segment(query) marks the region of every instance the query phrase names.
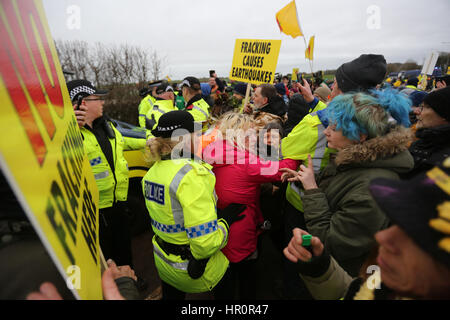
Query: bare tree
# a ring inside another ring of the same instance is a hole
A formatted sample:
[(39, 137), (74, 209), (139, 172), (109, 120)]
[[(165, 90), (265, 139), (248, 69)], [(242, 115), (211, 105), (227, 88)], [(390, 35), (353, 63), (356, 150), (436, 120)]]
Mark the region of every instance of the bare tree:
[(148, 52), (136, 46), (135, 51), (135, 57), (137, 66), (136, 71), (137, 82), (139, 83), (143, 83), (149, 80), (150, 69), (149, 58)]
[(95, 85), (99, 86), (104, 83), (105, 80), (103, 76), (102, 76), (106, 59), (107, 54), (104, 47), (101, 43), (98, 42), (89, 50), (88, 65), (91, 70), (93, 77)]
[(158, 54), (156, 50), (153, 50), (150, 57), (151, 63), (151, 72), (152, 80), (156, 80), (160, 79), (163, 67), (164, 61), (167, 58), (161, 58)]
[(66, 70), (74, 72), (74, 77), (79, 78), (83, 77), (86, 78), (89, 72), (88, 71), (87, 60), (88, 44), (83, 41), (62, 41), (58, 40), (60, 41), (56, 41), (56, 46), (62, 68)]
[(92, 80), (97, 86), (106, 85), (111, 85), (115, 86), (120, 84), (141, 83), (151, 80), (155, 80), (160, 79), (166, 58), (161, 58), (156, 50), (146, 50), (139, 47), (126, 44), (118, 45), (106, 45), (99, 43), (91, 45), (84, 41), (67, 41), (57, 40), (55, 42), (61, 65), (63, 69), (74, 72), (73, 78), (82, 78)]

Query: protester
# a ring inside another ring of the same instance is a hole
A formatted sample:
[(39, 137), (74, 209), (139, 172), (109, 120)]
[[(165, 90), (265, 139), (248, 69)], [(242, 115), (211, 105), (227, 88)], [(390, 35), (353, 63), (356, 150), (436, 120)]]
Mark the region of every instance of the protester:
[(284, 95), (287, 95), (288, 93), (289, 88), (290, 84), (290, 80), (288, 76), (283, 76), (282, 79), (281, 83), (284, 84), (285, 90)]
[(314, 90), (314, 96), (320, 100), (322, 102), (326, 104), (328, 103), (329, 98), (331, 94), (331, 90), (326, 86), (321, 86)]
[(282, 117), (286, 114), (286, 105), (283, 100), (283, 99), (278, 96), (276, 90), (274, 86), (269, 84), (263, 84), (255, 88), (253, 99), (254, 109), (248, 104), (245, 106), (244, 111), (245, 113), (249, 114), (260, 111), (270, 113)]
[(236, 84), (233, 90), (232, 103), (232, 105), (236, 108), (238, 108), (239, 113), (243, 113), (245, 105), (244, 106), (245, 100), (246, 92), (248, 84), (240, 82)]
[(216, 72), (214, 71), (216, 70), (211, 70), (209, 71), (210, 77), (211, 79), (212, 77), (215, 81), (216, 86), (217, 84), (217, 90), (218, 90), (223, 93), (224, 91), (225, 93), (225, 85), (222, 80), (218, 77)]
[(211, 96), (211, 87), (209, 83), (201, 83), (201, 95), (202, 99), (206, 101), (211, 108), (214, 104), (214, 102)]
[(278, 96), (282, 98), (286, 105), (289, 101), (289, 100), (286, 89), (285, 85), (283, 83), (279, 83), (274, 85), (277, 92)]
[(302, 235), (309, 234), (301, 229), (295, 229), (291, 241), (284, 251), (285, 257), (296, 263), (301, 276), (315, 299), (338, 299), (342, 298), (360, 300), (411, 299), (450, 299), (450, 231), (449, 227), (450, 201), (450, 192), (438, 179), (448, 180), (450, 171), (450, 158), (447, 158), (441, 166), (419, 175), (411, 180), (401, 181), (383, 178), (374, 179), (370, 185), (370, 191), (376, 202), (393, 223), (391, 227), (375, 234), (375, 239), (379, 247), (376, 261), (368, 261), (367, 265), (379, 268), (379, 272), (368, 277), (368, 269), (362, 269), (359, 277), (355, 279), (348, 275), (327, 251), (318, 237), (313, 237), (311, 241), (312, 253), (302, 247)]
[[(203, 153), (205, 161), (211, 164), (216, 178), (215, 190), (219, 199), (217, 203), (218, 209), (222, 209), (233, 203), (241, 203), (246, 205), (245, 218), (233, 224), (230, 228), (230, 233), (227, 245), (221, 250), (230, 262), (230, 277), (226, 284), (216, 291), (216, 298), (227, 299), (255, 299), (256, 280), (254, 266), (259, 253), (257, 249), (258, 237), (262, 231), (261, 227), (264, 221), (259, 204), (260, 190), (260, 185), (269, 182), (280, 181), (281, 174), (277, 169), (286, 167), (293, 169), (297, 168), (299, 162), (288, 159), (278, 161), (278, 158), (270, 160), (263, 160), (256, 153), (256, 141), (252, 140), (258, 133), (257, 122), (248, 115), (236, 113), (227, 113), (220, 120), (219, 130), (223, 137), (208, 145)], [(236, 298), (234, 294), (237, 287), (239, 293)]]
[[(303, 85), (298, 82), (297, 86), (309, 106), (309, 113), (292, 130), (289, 135), (282, 140), (281, 151), (284, 157), (299, 160), (306, 162), (310, 154), (315, 173), (318, 174), (329, 163), (331, 155), (337, 151), (328, 147), (326, 138), (324, 133), (327, 123), (325, 110), (327, 105), (314, 97), (308, 83), (304, 80)], [(382, 55), (364, 54), (355, 60), (345, 63), (338, 68), (335, 77), (330, 96), (330, 101), (341, 94), (356, 91), (367, 91), (383, 81), (386, 71), (386, 61)], [(285, 225), (285, 245), (289, 241), (292, 231), (295, 227), (306, 228), (303, 218), (303, 206), (301, 198), (302, 191), (300, 186), (290, 182), (286, 188)], [(295, 276), (294, 265), (285, 259), (285, 268), (284, 272), (285, 278), (286, 296), (299, 298), (296, 294), (301, 291), (301, 284), (293, 287), (298, 280)]]
[[(373, 178), (384, 177), (393, 179), (398, 178), (398, 174), (408, 172), (413, 166), (413, 159), (407, 150), (411, 137), (410, 131), (404, 127), (409, 125), (408, 113), (410, 108), (410, 102), (407, 97), (392, 90), (371, 92), (374, 96), (363, 93), (346, 94), (336, 97), (327, 108), (328, 127), (324, 131), (329, 147), (338, 150), (335, 160), (330, 162), (316, 179), (312, 162), (308, 159), (308, 166), (302, 165), (298, 173), (288, 169), (279, 169), (287, 173), (283, 178), (290, 177), (289, 181), (301, 182), (304, 191), (301, 197), (303, 203), (304, 217), (307, 230), (322, 240), (332, 255), (349, 274), (355, 277), (373, 245), (373, 234), (387, 227), (389, 222), (385, 216), (379, 209), (368, 192), (368, 185)], [(397, 122), (395, 126), (390, 123), (390, 116)]]
[(300, 121), (308, 114), (310, 109), (309, 105), (305, 100), (302, 95), (297, 93), (293, 95), (289, 101), (288, 106), (287, 119), (284, 128), (286, 137)]
[(67, 83), (70, 97), (75, 108), (86, 107), (85, 124), (81, 129), (85, 151), (90, 162), (99, 193), (99, 238), (101, 248), (106, 259), (111, 258), (120, 265), (132, 265), (131, 234), (129, 218), (126, 213), (126, 203), (128, 192), (128, 166), (123, 154), (123, 150), (136, 150), (144, 148), (146, 140), (125, 137), (116, 129), (113, 121), (103, 114), (104, 95), (108, 92), (97, 90), (88, 80), (74, 80)]
[(410, 121), (414, 128), (414, 130), (416, 130), (415, 125), (417, 121), (416, 113), (420, 110), (416, 110), (422, 105), (423, 101), (427, 95), (427, 92), (416, 90), (418, 91), (413, 91), (409, 96), (410, 99), (412, 103), (410, 114)]
[(414, 159), (414, 169), (402, 177), (407, 178), (428, 170), (450, 155), (450, 87), (446, 87), (432, 92), (425, 96), (422, 105), (414, 110), (417, 119), (416, 128), (416, 134), (417, 140), (410, 146), (409, 150)]
[(175, 111), (163, 115), (159, 120), (158, 125), (152, 132), (155, 138), (148, 141), (148, 158), (155, 162), (144, 177), (142, 183), (146, 206), (152, 219), (152, 227), (155, 234), (152, 241), (156, 268), (161, 279), (163, 299), (184, 299), (186, 293), (204, 292), (211, 291), (219, 282), (227, 271), (228, 261), (220, 250), (226, 245), (230, 226), (236, 221), (243, 219), (245, 215), (237, 216), (244, 210), (245, 206), (230, 205), (219, 212), (220, 219), (216, 212), (216, 200), (214, 191), (215, 177), (209, 165), (194, 159), (192, 153), (195, 145), (198, 141), (201, 128), (196, 128), (193, 117), (188, 111)]

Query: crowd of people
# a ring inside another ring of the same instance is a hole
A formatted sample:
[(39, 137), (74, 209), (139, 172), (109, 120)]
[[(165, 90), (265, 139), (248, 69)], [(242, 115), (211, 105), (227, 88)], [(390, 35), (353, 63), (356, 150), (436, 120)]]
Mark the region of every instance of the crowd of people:
[[(338, 67), (333, 82), (324, 81), (319, 72), (312, 80), (301, 78), (295, 82), (286, 76), (275, 83), (253, 86), (242, 83), (227, 84), (211, 69), (208, 83), (189, 76), (177, 84), (160, 81), (153, 82), (141, 92), (142, 100), (139, 106), (139, 125), (146, 130), (146, 139), (124, 137), (115, 127), (115, 122), (102, 113), (106, 91), (98, 90), (87, 80), (70, 81), (67, 85), (83, 140), (99, 191), (100, 225), (100, 245), (109, 267), (103, 276), (105, 298), (137, 298), (135, 285), (141, 280), (133, 272), (130, 226), (124, 214), (128, 187), (127, 165), (123, 150), (145, 149), (149, 168), (142, 180), (142, 190), (151, 223), (154, 260), (162, 286), (162, 299), (184, 299), (187, 293), (212, 292), (215, 299), (256, 299), (256, 279), (255, 264), (261, 258), (260, 235), (269, 229), (270, 222), (260, 201), (271, 201), (278, 210), (269, 215), (281, 221), (282, 230), (278, 245), (283, 252), (284, 299), (400, 299), (449, 299), (450, 295), (450, 89), (443, 80), (427, 90), (418, 88), (418, 79), (411, 79), (403, 86), (394, 86), (386, 81), (386, 60), (382, 55), (364, 54)], [(60, 298), (56, 291), (63, 290), (47, 283), (28, 297), (33, 299)], [(376, 266), (381, 280), (376, 287), (372, 285), (368, 266)], [(306, 235), (312, 235), (310, 245), (304, 240)]]

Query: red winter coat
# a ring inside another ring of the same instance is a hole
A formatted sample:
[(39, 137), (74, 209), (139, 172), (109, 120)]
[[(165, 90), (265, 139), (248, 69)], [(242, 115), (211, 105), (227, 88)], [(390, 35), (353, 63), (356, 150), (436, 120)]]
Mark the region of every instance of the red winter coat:
[(288, 159), (280, 161), (265, 161), (247, 151), (240, 150), (223, 140), (219, 140), (212, 143), (206, 147), (203, 153), (204, 160), (213, 166), (213, 171), (216, 177), (216, 184), (215, 188), (218, 198), (217, 208), (222, 209), (233, 203), (246, 204), (245, 218), (232, 224), (230, 228), (228, 243), (226, 247), (222, 249), (223, 252), (230, 261), (234, 263), (242, 261), (256, 250), (257, 246), (257, 238), (261, 231), (260, 226), (264, 220), (259, 206), (260, 194), (260, 185), (264, 183), (280, 181), (282, 173), (277, 169), (285, 167), (295, 170), (299, 167), (299, 161)]

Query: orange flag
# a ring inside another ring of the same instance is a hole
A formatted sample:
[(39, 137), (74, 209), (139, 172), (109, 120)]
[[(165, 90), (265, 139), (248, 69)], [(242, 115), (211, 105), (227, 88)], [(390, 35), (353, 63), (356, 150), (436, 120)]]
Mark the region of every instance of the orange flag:
[(282, 32), (295, 38), (303, 35), (300, 29), (295, 1), (292, 1), (282, 9), (276, 13), (276, 18), (277, 22), (281, 32)]

